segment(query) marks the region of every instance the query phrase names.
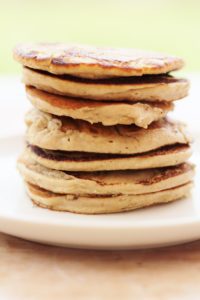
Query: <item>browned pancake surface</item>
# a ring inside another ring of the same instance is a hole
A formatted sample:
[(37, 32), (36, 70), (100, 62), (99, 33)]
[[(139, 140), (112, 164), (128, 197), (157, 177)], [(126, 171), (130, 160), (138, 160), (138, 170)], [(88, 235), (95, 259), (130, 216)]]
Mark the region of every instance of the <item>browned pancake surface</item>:
[(164, 73), (181, 68), (183, 65), (183, 60), (179, 58), (172, 56), (135, 49), (128, 49), (96, 47), (81, 45), (73, 45), (57, 43), (42, 43), (38, 44), (22, 44), (17, 46), (14, 50), (14, 55), (15, 59), (26, 66), (42, 70), (45, 70), (57, 74), (75, 74), (78, 76), (88, 78), (103, 78), (115, 76), (140, 76), (146, 74), (159, 74)]
[(95, 153), (79, 152), (73, 151), (75, 152), (54, 150), (43, 149), (33, 145), (28, 145), (28, 146), (34, 153), (43, 158), (44, 158), (57, 161), (67, 161), (84, 162), (89, 161), (106, 160), (113, 159), (117, 158), (124, 159), (132, 157), (141, 157), (145, 158), (158, 155), (162, 155), (175, 153), (189, 149), (190, 147), (189, 145), (175, 144), (177, 145), (173, 145), (165, 146), (155, 150), (140, 154), (129, 154), (131, 155), (123, 154), (113, 154)]
[[(37, 97), (50, 104), (56, 107), (65, 108), (76, 109), (90, 107), (88, 108), (103, 107), (107, 107), (115, 105), (119, 105), (120, 103), (132, 105), (134, 104), (133, 103), (128, 101), (119, 102), (107, 101), (106, 102), (96, 101), (88, 99), (84, 99), (72, 97), (69, 97), (61, 95), (51, 94), (51, 93), (40, 90), (32, 86), (26, 86), (26, 91), (28, 96), (29, 95), (35, 97)], [(173, 109), (173, 105), (172, 103), (164, 102), (158, 102), (140, 101), (139, 103), (141, 103), (151, 105), (155, 107), (168, 110), (172, 110)]]
[(69, 81), (79, 83), (89, 84), (104, 85), (132, 85), (161, 84), (166, 84), (184, 81), (185, 83), (186, 79), (176, 78), (168, 74), (142, 75), (144, 76), (132, 76), (109, 78), (98, 79), (90, 78), (85, 78), (74, 76), (67, 74), (54, 74), (46, 71), (40, 70), (36, 70), (29, 68), (26, 67), (26, 69), (29, 69), (40, 74), (47, 75), (53, 78), (58, 78)]

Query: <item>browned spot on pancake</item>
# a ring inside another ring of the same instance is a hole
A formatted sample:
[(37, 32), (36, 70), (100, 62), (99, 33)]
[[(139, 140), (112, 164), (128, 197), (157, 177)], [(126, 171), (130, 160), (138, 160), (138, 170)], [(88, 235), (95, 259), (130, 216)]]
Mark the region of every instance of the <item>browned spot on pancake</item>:
[[(170, 178), (183, 174), (190, 171), (194, 169), (193, 165), (187, 164), (188, 163), (183, 163), (183, 164), (176, 166), (169, 167), (165, 167), (154, 169), (152, 169), (154, 173), (153, 173), (151, 177), (149, 176), (148, 175), (147, 179), (141, 180), (136, 180), (137, 185), (138, 184), (145, 185), (151, 185), (167, 179)], [(104, 171), (88, 172), (70, 172), (62, 171), (65, 173), (69, 175), (70, 174), (78, 178), (91, 180), (97, 183), (102, 186), (107, 186), (116, 185), (116, 181), (115, 183), (107, 183), (105, 178), (103, 177), (106, 176), (106, 178), (110, 174), (116, 173), (116, 171)], [(141, 170), (123, 170), (119, 172), (128, 176), (134, 173), (136, 174), (140, 174)], [(147, 172), (148, 172), (152, 171), (149, 168)]]
[(88, 84), (105, 85), (117, 85), (146, 84), (166, 84), (183, 81), (187, 81), (184, 79), (178, 79), (168, 74), (161, 74), (137, 76), (123, 77), (110, 78), (102, 79), (93, 79), (78, 77), (72, 75), (64, 74), (60, 75), (54, 74), (51, 73), (46, 71), (33, 69), (32, 68), (24, 67), (34, 72), (48, 76), (55, 78), (59, 78), (60, 79), (78, 83)]
[(194, 169), (195, 168), (191, 165), (186, 163), (184, 163), (178, 166), (169, 167), (161, 168), (158, 169), (158, 174), (146, 180), (139, 181), (138, 183), (144, 185), (149, 185), (157, 183), (163, 180), (177, 176), (185, 173), (190, 171)]
[(188, 150), (190, 147), (189, 145), (175, 144), (176, 145), (171, 145), (162, 147), (158, 149), (150, 151), (145, 153), (139, 154), (125, 155), (127, 154), (102, 154), (98, 153), (76, 152), (72, 152), (55, 150), (51, 150), (43, 149), (33, 145), (28, 145), (29, 148), (37, 155), (43, 158), (56, 161), (74, 161), (79, 162), (96, 161), (100, 160), (119, 159), (124, 159), (134, 157), (140, 157), (144, 158), (161, 155), (177, 153), (179, 152)]

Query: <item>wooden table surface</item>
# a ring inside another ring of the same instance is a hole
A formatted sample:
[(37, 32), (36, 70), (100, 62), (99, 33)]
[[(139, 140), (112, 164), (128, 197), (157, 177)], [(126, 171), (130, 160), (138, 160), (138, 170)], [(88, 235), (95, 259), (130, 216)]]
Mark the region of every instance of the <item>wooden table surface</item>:
[[(126, 300), (132, 299), (163, 300), (170, 299), (193, 300), (200, 299), (200, 241), (188, 244), (167, 248), (147, 250), (127, 251), (99, 251), (70, 249), (47, 246), (29, 242), (2, 234), (0, 234), (0, 300), (48, 299), (91, 300), (105, 299)], [(0, 136), (5, 136), (16, 133), (24, 131), (23, 116), (28, 104), (25, 99), (22, 87), (16, 77), (2, 77), (0, 81)], [(188, 106), (181, 101), (177, 106), (176, 112), (187, 121), (188, 115)], [(200, 101), (190, 103), (197, 109), (193, 109), (193, 126), (199, 126), (199, 115)], [(199, 99), (199, 83), (200, 75), (193, 75), (192, 78), (194, 83), (192, 93), (194, 102), (196, 93)], [(9, 127), (5, 125), (8, 116), (4, 113), (10, 108), (10, 118)]]
[(166, 248), (147, 250), (125, 251), (111, 251), (79, 250), (62, 248), (42, 245), (22, 240), (2, 234), (0, 234), (0, 299), (29, 300), (27, 299), (49, 300), (54, 299), (93, 300), (104, 299), (113, 300), (123, 299), (172, 300), (179, 299), (183, 300), (190, 299), (195, 300), (200, 299), (200, 242), (195, 242), (188, 244)]

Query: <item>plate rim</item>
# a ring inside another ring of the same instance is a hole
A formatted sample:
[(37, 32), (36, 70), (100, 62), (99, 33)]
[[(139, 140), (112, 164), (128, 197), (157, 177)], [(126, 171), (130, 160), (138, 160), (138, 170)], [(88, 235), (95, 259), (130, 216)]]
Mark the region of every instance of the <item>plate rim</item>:
[[(109, 223), (105, 222), (99, 223), (101, 222), (93, 222), (89, 220), (78, 220), (78, 222), (70, 220), (59, 220), (58, 218), (49, 220), (45, 218), (43, 220), (41, 215), (40, 217), (30, 215), (26, 216), (21, 213), (17, 215), (14, 213), (4, 213), (0, 212), (0, 223), (1, 219), (9, 221), (14, 221), (20, 223), (26, 223), (35, 225), (48, 226), (53, 225), (59, 227), (70, 227), (75, 229), (82, 228), (86, 229), (90, 229), (92, 224), (92, 228), (99, 229), (110, 229), (114, 230), (125, 229), (136, 229), (140, 228), (145, 229), (145, 228), (152, 229), (170, 228), (195, 225), (200, 225), (200, 216), (194, 217), (185, 217), (177, 219), (173, 219), (172, 221), (165, 221), (161, 220), (153, 221), (136, 221), (133, 223), (129, 221), (113, 221), (115, 222), (110, 221)], [(69, 213), (71, 212), (61, 212), (62, 214)], [(54, 213), (59, 213), (58, 211)]]

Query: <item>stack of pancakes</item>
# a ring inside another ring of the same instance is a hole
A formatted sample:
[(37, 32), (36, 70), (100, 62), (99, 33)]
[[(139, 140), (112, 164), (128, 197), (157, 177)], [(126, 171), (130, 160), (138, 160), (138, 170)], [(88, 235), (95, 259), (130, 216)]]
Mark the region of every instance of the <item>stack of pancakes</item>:
[(25, 150), (18, 161), (18, 168), (25, 181), (28, 193), (33, 202), (42, 207), (57, 210), (91, 214), (127, 211), (159, 203), (164, 203), (180, 199), (187, 195), (191, 188), (194, 169), (190, 163), (186, 162), (191, 154), (190, 139), (183, 124), (171, 120), (166, 117), (167, 113), (174, 109), (174, 101), (182, 98), (187, 95), (189, 87), (188, 81), (184, 79), (179, 79), (169, 75), (170, 71), (180, 69), (183, 65), (183, 61), (179, 58), (156, 53), (147, 52), (131, 49), (116, 49), (60, 44), (27, 44), (16, 47), (14, 54), (15, 59), (23, 65), (23, 81), (26, 86), (26, 95), (35, 108), (26, 115), (27, 132), (26, 137), (27, 144)]

